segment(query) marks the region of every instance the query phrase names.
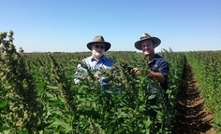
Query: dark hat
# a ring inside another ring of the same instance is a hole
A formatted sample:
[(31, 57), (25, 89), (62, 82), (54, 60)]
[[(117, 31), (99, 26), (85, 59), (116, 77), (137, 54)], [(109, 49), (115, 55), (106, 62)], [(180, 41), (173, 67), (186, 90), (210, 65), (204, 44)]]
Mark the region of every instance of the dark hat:
[(154, 44), (154, 47), (160, 46), (158, 45), (162, 42), (161, 41), (159, 38), (150, 36), (149, 34), (145, 33), (144, 32), (140, 38), (140, 40), (135, 42), (135, 48), (139, 49), (137, 50), (142, 50), (141, 42), (145, 40), (152, 40)]
[(87, 45), (88, 49), (92, 50), (92, 45), (95, 43), (104, 43), (105, 45), (105, 51), (108, 51), (110, 49), (111, 45), (109, 42), (105, 42), (105, 41), (103, 37), (104, 36), (99, 35), (97, 36), (95, 36), (93, 40), (94, 41), (89, 42)]

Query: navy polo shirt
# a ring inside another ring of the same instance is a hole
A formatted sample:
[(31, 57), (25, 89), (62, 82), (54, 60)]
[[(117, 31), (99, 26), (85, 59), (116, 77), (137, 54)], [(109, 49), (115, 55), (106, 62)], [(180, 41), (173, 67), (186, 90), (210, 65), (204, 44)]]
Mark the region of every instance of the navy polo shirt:
[(157, 54), (156, 53), (153, 60), (152, 60), (148, 63), (149, 69), (153, 71), (162, 73), (165, 78), (165, 82), (160, 84), (163, 90), (164, 88), (165, 92), (168, 88), (168, 79), (169, 69), (169, 65), (167, 61), (161, 56)]

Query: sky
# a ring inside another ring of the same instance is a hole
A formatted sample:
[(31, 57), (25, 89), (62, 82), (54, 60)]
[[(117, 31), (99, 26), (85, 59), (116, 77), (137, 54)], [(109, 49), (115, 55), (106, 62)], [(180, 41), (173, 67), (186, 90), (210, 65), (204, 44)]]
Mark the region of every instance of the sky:
[(157, 37), (161, 40), (161, 44), (156, 49), (157, 52), (163, 49), (169, 50), (170, 48), (174, 51), (198, 51), (221, 50), (221, 0), (0, 0), (0, 32), (9, 32), (11, 29), (14, 33), (14, 44), (17, 48), (22, 47), (25, 52), (80, 52), (89, 51), (86, 46), (87, 43), (92, 41), (95, 36), (102, 35), (106, 41), (111, 43), (111, 47), (109, 51), (139, 51), (134, 47), (134, 43), (139, 40), (144, 31), (152, 36)]

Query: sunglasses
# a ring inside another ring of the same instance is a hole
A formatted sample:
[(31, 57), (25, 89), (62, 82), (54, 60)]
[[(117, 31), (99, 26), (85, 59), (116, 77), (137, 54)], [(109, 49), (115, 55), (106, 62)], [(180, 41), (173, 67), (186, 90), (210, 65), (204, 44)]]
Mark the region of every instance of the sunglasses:
[(102, 45), (94, 45), (94, 47), (98, 49), (99, 48), (104, 49), (104, 46)]

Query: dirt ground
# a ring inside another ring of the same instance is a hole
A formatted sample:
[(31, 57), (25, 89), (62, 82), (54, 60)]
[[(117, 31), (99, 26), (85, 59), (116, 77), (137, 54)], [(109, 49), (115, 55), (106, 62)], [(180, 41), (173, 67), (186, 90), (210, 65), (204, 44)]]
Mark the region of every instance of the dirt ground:
[(217, 132), (211, 129), (212, 127), (210, 124), (211, 120), (213, 119), (213, 115), (204, 108), (204, 100), (200, 95), (200, 90), (198, 85), (196, 79), (195, 79), (190, 66), (187, 60), (186, 61), (186, 62), (183, 74), (183, 80), (182, 85), (180, 91), (178, 95), (179, 101), (178, 99), (177, 112), (176, 119), (175, 132), (173, 133), (180, 134), (216, 134)]

